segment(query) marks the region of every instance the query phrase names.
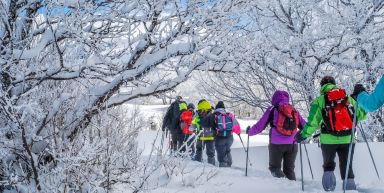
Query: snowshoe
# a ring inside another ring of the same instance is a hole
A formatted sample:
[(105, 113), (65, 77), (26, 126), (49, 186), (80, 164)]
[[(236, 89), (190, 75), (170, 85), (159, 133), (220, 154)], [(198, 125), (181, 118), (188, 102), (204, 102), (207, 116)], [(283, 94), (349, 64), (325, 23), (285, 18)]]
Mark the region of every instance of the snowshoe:
[(325, 172), (324, 173), (322, 179), (322, 183), (324, 190), (328, 192), (330, 191), (334, 191), (336, 187), (336, 178), (333, 171), (327, 171)]

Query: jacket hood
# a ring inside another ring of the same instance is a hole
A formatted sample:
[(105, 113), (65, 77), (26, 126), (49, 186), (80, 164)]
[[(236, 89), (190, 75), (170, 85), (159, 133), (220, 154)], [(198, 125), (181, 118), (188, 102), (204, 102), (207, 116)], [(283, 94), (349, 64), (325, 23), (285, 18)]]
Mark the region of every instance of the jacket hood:
[(338, 86), (334, 84), (330, 83), (328, 83), (324, 85), (321, 87), (320, 93), (323, 95), (330, 90), (337, 88), (338, 88)]
[(207, 111), (212, 109), (212, 108), (211, 104), (207, 101), (206, 100), (202, 100), (202, 101), (198, 103), (198, 110), (201, 111)]
[(289, 94), (285, 91), (278, 90), (274, 92), (271, 103), (272, 103), (273, 106), (281, 105), (286, 104), (290, 103), (289, 102)]
[(180, 103), (179, 105), (179, 109), (180, 111), (185, 110), (187, 110), (187, 104), (183, 102), (184, 103)]

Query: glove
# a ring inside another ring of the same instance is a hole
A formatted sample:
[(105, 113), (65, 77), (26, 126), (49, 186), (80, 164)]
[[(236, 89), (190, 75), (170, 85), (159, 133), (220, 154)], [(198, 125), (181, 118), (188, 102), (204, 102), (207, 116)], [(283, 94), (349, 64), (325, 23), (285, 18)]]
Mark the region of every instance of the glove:
[(355, 100), (357, 100), (357, 96), (362, 92), (366, 92), (366, 91), (365, 87), (361, 84), (356, 84), (354, 87), (353, 94), (352, 92), (351, 97)]
[(294, 138), (296, 139), (294, 140), (298, 143), (300, 143), (306, 140), (306, 138), (302, 136), (302, 133), (301, 132), (297, 132)]
[(246, 129), (246, 134), (249, 134), (250, 127), (249, 125)]

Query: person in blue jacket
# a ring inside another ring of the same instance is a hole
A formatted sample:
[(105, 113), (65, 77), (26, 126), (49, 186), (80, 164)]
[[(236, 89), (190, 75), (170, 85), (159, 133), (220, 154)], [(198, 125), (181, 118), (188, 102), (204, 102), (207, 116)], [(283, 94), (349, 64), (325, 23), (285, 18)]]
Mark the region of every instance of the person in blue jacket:
[(373, 92), (370, 94), (367, 93), (363, 85), (359, 84), (356, 84), (352, 95), (350, 95), (356, 99), (357, 98), (358, 105), (363, 108), (366, 112), (372, 112), (380, 108), (384, 103), (384, 75), (383, 75), (380, 80), (378, 84), (376, 86)]

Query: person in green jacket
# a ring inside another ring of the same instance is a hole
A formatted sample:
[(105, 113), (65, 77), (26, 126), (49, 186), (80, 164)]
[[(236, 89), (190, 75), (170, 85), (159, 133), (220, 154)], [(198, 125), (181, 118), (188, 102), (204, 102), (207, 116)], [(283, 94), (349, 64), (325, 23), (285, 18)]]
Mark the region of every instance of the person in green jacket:
[[(331, 91), (338, 91), (340, 90), (336, 83), (334, 78), (330, 76), (325, 76), (321, 81), (321, 95), (314, 100), (311, 105), (308, 121), (301, 132), (296, 135), (296, 139), (299, 143), (311, 137), (316, 130), (321, 127), (320, 140), (323, 158), (323, 168), (324, 172), (322, 181), (325, 191), (333, 191), (336, 186), (336, 179), (334, 174), (335, 166), (336, 165), (334, 160), (337, 154), (339, 158), (340, 174), (343, 180), (345, 179), (346, 168), (347, 164), (349, 146), (351, 139), (352, 124), (351, 119), (353, 120), (353, 113), (347, 113), (349, 117), (349, 126), (342, 131), (335, 131), (336, 125), (342, 123), (333, 117), (334, 122), (330, 121), (333, 118), (328, 118), (330, 105), (330, 96), (333, 96)], [(357, 189), (354, 180), (354, 175), (352, 167), (353, 154), (354, 150), (354, 144), (352, 147), (351, 162), (349, 168), (348, 177), (346, 182), (347, 184), (347, 190)], [(344, 94), (345, 98), (348, 101), (346, 106), (350, 111), (356, 108), (356, 101), (351, 97)], [(366, 114), (364, 110), (359, 108), (357, 111), (357, 120), (363, 120)]]

